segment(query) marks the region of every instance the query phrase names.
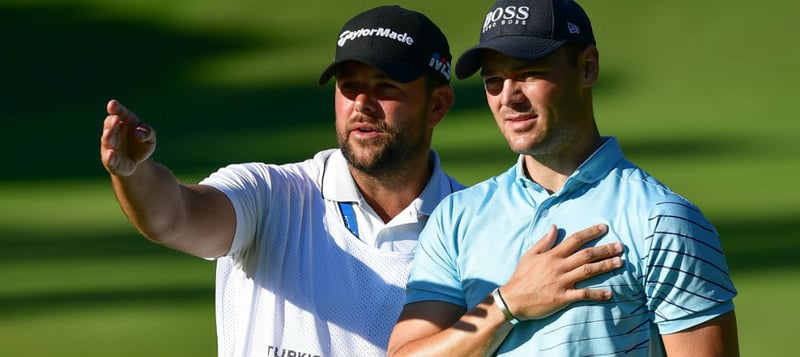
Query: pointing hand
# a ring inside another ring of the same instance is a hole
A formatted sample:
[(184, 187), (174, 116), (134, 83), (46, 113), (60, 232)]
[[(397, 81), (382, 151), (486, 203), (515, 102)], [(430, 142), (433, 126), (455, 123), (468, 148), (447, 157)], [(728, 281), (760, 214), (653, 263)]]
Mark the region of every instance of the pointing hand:
[(137, 115), (117, 101), (112, 99), (107, 104), (107, 116), (105, 120), (101, 140), (101, 160), (107, 171), (113, 175), (126, 176), (133, 174), (139, 164), (149, 158), (155, 150), (156, 144), (156, 134), (154, 129), (140, 120)]

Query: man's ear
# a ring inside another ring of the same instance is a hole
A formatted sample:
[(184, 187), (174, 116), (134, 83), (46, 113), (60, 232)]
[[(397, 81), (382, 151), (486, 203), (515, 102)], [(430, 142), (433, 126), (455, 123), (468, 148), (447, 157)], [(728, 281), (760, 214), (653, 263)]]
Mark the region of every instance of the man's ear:
[(453, 103), (454, 103), (455, 95), (454, 91), (451, 85), (441, 85), (434, 89), (431, 97), (430, 118), (429, 126), (433, 127), (439, 123), (449, 111)]
[(597, 80), (599, 76), (599, 53), (597, 47), (594, 45), (588, 45), (584, 50), (581, 55), (581, 62), (583, 66), (583, 82), (585, 87), (592, 87)]

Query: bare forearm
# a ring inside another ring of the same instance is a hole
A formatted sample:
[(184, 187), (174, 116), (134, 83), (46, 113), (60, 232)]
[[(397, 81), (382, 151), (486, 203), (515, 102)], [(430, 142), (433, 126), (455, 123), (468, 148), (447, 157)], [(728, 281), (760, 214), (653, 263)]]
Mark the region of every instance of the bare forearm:
[[(390, 347), (389, 356), (451, 356), (472, 357), (489, 356), (493, 354), (511, 330), (512, 325), (507, 322), (504, 316), (493, 304), (493, 299), (490, 295), (480, 304), (462, 316), (452, 326), (421, 339), (414, 340), (397, 347), (390, 341)], [(403, 340), (402, 336), (397, 336), (397, 340)], [(408, 323), (418, 323), (413, 320)], [(406, 323), (401, 320), (400, 324)], [(401, 345), (402, 342), (395, 344)]]
[(176, 228), (181, 226), (180, 222), (184, 219), (183, 203), (180, 185), (172, 172), (165, 167), (148, 160), (139, 165), (135, 172), (128, 176), (111, 175), (112, 184), (118, 201), (126, 216), (140, 232), (148, 238), (161, 243), (169, 241), (170, 236), (176, 234)]
[(136, 228), (149, 239), (188, 253), (204, 257), (218, 257), (229, 251), (235, 228), (235, 213), (229, 199), (220, 191), (205, 185), (181, 185), (169, 169), (150, 160), (156, 145), (156, 133), (152, 127), (140, 121), (136, 115), (114, 99), (107, 104), (108, 115), (104, 121), (100, 149), (101, 161), (111, 176), (113, 189), (123, 211)]
[(606, 234), (608, 226), (600, 224), (574, 233), (552, 248), (557, 238), (557, 230), (555, 226), (524, 255), (508, 283), (493, 291), (503, 303), (495, 307), (494, 295), (489, 295), (474, 309), (466, 314), (463, 307), (440, 301), (423, 301), (409, 304), (405, 306), (392, 334), (389, 344), (389, 356), (483, 356), (493, 354), (510, 333), (512, 326), (499, 306), (506, 310), (510, 320), (523, 320), (538, 319), (549, 315), (576, 301), (589, 300), (602, 301), (611, 298), (611, 292), (602, 289), (574, 288), (577, 282), (617, 269), (622, 265), (619, 255), (624, 247), (617, 243), (579, 249), (586, 243)]
[(132, 175), (128, 176), (111, 175), (114, 190), (120, 205), (128, 218), (139, 231), (150, 240), (196, 256), (211, 258), (222, 256), (230, 250), (235, 228), (235, 214), (232, 204), (222, 192), (210, 186), (200, 185), (184, 185), (179, 183), (173, 173), (165, 167), (148, 160), (142, 163)]
[(671, 357), (681, 357), (685, 356), (698, 357), (739, 357), (738, 332), (735, 312), (731, 311), (702, 324), (684, 331), (672, 334), (661, 336), (667, 353)]

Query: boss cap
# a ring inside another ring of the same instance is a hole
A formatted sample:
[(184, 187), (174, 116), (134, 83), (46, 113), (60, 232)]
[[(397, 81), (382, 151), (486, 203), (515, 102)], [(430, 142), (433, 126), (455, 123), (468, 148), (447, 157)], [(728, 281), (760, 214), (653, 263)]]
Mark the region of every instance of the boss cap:
[(479, 43), (465, 51), (459, 58), (454, 69), (459, 79), (464, 79), (475, 73), (481, 66), (482, 52), (487, 49), (496, 51), (517, 59), (531, 61), (548, 55), (567, 43), (582, 47), (595, 43), (593, 32), (588, 16), (578, 4), (571, 0), (498, 0), (485, 16), (481, 31)]

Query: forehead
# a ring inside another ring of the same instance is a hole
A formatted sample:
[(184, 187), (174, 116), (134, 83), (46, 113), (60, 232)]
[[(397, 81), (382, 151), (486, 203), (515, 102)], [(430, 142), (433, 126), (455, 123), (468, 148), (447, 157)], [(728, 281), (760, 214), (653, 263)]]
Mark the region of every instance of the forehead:
[(338, 66), (335, 74), (336, 78), (366, 77), (380, 79), (391, 79), (386, 73), (374, 66), (358, 61), (347, 61)]
[(563, 54), (564, 48), (562, 48), (544, 57), (533, 60), (525, 60), (514, 58), (494, 50), (486, 50), (482, 51), (481, 60), (481, 75), (498, 72), (513, 72), (530, 68), (539, 67), (548, 67), (554, 65), (560, 60), (564, 59)]

